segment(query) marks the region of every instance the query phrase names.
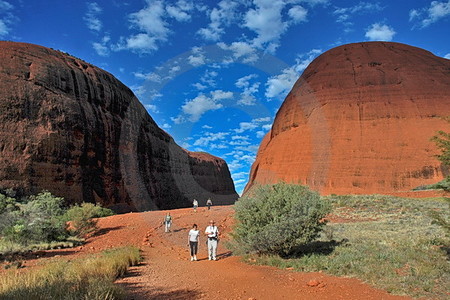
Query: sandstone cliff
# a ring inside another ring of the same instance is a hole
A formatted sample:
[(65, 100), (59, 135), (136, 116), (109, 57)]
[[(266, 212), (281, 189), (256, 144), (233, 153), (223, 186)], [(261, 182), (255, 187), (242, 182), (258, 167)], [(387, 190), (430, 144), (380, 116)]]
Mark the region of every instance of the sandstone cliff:
[(77, 58), (43, 47), (24, 43), (0, 42), (0, 188), (14, 188), (26, 193), (34, 193), (46, 189), (72, 203), (84, 201), (100, 203), (120, 211), (176, 208), (190, 206), (194, 197), (202, 203), (210, 196), (216, 204), (231, 204), (238, 198), (227, 165), (222, 159), (205, 154), (190, 153), (178, 146), (169, 135), (159, 128), (130, 90), (110, 74)]
[(433, 155), (438, 154), (436, 147), (429, 139), (439, 130), (450, 131), (448, 124), (440, 118), (450, 115), (450, 60), (438, 57), (427, 51), (403, 44), (380, 42), (369, 42), (344, 45), (325, 52), (311, 63), (294, 86), (277, 113), (272, 129), (263, 140), (252, 168), (246, 190), (256, 183), (270, 183), (282, 181), (305, 184), (324, 194), (392, 193), (409, 190), (417, 186), (434, 183), (442, 179), (448, 172)]

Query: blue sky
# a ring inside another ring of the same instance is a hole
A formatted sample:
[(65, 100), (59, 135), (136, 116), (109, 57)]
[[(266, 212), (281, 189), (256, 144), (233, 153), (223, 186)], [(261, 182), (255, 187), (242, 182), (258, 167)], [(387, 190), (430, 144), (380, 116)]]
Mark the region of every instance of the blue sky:
[(427, 1), (423, 0), (395, 1), (271, 0), (226, 0), (218, 1), (194, 0), (87, 1), (45, 0), (0, 0), (0, 39), (32, 43), (67, 52), (108, 71), (132, 89), (159, 126), (172, 135), (178, 144), (192, 151), (205, 151), (227, 160), (238, 193), (244, 188), (261, 139), (270, 129), (275, 114), (287, 93), (309, 63), (320, 54), (342, 44), (365, 41), (394, 41), (426, 49), (438, 56), (450, 58), (450, 1)]

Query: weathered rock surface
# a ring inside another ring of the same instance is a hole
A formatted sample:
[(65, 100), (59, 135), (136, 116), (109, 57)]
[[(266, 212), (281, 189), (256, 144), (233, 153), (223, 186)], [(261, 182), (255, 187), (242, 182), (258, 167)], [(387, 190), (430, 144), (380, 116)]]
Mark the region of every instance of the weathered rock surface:
[(176, 208), (190, 206), (194, 197), (202, 204), (210, 196), (216, 204), (231, 204), (238, 198), (227, 165), (222, 159), (206, 154), (191, 153), (176, 145), (171, 136), (159, 128), (130, 90), (109, 73), (83, 61), (60, 52), (36, 45), (0, 41), (0, 188), (12, 188), (21, 190), (26, 193), (34, 193), (46, 189), (57, 195), (65, 197), (68, 202), (75, 203), (83, 201), (100, 203), (120, 211)]
[(442, 179), (449, 173), (434, 156), (438, 151), (430, 138), (439, 130), (450, 131), (449, 125), (440, 118), (450, 115), (450, 60), (438, 57), (427, 51), (403, 44), (380, 42), (368, 42), (340, 46), (324, 53), (311, 63), (296, 83), (277, 113), (272, 129), (263, 140), (252, 168), (246, 190), (256, 183), (271, 183), (279, 181), (307, 184), (313, 189), (325, 194), (392, 193), (409, 190), (417, 186), (434, 183)]

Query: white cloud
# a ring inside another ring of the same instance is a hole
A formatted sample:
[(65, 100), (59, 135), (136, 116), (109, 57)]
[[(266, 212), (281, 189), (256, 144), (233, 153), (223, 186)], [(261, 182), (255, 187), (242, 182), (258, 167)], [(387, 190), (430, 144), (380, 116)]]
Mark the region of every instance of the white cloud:
[(206, 63), (205, 62), (206, 57), (202, 54), (198, 54), (200, 55), (192, 55), (188, 57), (188, 62), (195, 67), (200, 66)]
[(332, 13), (337, 16), (337, 22), (341, 23), (348, 27), (354, 24), (349, 20), (355, 15), (360, 15), (378, 12), (384, 9), (379, 3), (364, 2), (360, 2), (352, 7), (336, 8)]
[(161, 128), (167, 130), (165, 129), (169, 129), (173, 126), (169, 125), (171, 124), (165, 123), (161, 126)]
[(265, 136), (266, 132), (262, 131), (257, 131), (256, 134), (257, 138), (261, 138)]
[(263, 117), (255, 119), (252, 121), (260, 123), (263, 122), (269, 122), (271, 121), (271, 117)]
[(417, 19), (421, 25), (422, 28), (426, 27), (450, 15), (450, 0), (448, 1), (432, 1), (429, 8), (414, 9), (409, 12), (410, 21)]
[(14, 6), (10, 4), (10, 3), (6, 1), (0, 0), (0, 11), (4, 11), (11, 10), (15, 7)]
[(108, 42), (109, 44), (110, 38), (109, 36), (104, 36), (100, 42), (96, 42), (92, 43), (94, 49), (97, 53), (98, 55), (103, 56), (107, 56), (110, 54), (110, 50), (108, 46), (107, 47)]
[(188, 58), (189, 65), (190, 64), (195, 67), (202, 65), (206, 63), (206, 58), (202, 49), (203, 48), (197, 47), (193, 47), (191, 50), (192, 56), (191, 54)]
[(193, 86), (198, 90), (203, 90), (207, 88), (207, 86), (200, 83), (196, 83), (191, 85)]
[(238, 79), (235, 83), (236, 87), (240, 88), (243, 90), (237, 103), (237, 104), (242, 105), (250, 106), (251, 105), (255, 105), (256, 101), (254, 94), (258, 92), (260, 84), (260, 82), (255, 82), (251, 84), (250, 82), (252, 79), (256, 79), (258, 76), (255, 74), (251, 74), (246, 76), (245, 76)]
[(238, 3), (234, 1), (227, 0), (223, 0), (218, 3), (218, 6), (212, 9), (209, 14), (210, 22), (208, 26), (200, 29), (197, 33), (204, 39), (208, 41), (219, 41), (224, 33), (223, 27), (228, 26), (236, 19)]
[(249, 140), (249, 137), (247, 136), (238, 135), (234, 135), (230, 138), (233, 140)]
[(9, 34), (10, 30), (9, 26), (13, 21), (15, 18), (9, 11), (15, 8), (14, 7), (14, 6), (8, 2), (1, 0), (0, 1), (0, 13), (7, 14), (1, 19), (0, 20), (0, 38), (1, 38)]
[(9, 29), (6, 24), (5, 24), (3, 20), (0, 20), (0, 37), (5, 36), (9, 33)]
[(224, 140), (229, 134), (228, 132), (220, 132), (216, 133), (206, 132), (204, 136), (199, 138), (194, 142), (194, 146), (201, 146), (208, 147), (208, 146), (211, 142), (220, 140)]
[(186, 22), (191, 20), (191, 15), (190, 17), (189, 13), (194, 7), (193, 3), (191, 2), (180, 0), (174, 6), (170, 5), (166, 6), (166, 10), (169, 16), (170, 16), (176, 19), (177, 21), (182, 22)]
[(375, 23), (376, 24), (372, 24), (365, 34), (365, 37), (372, 41), (391, 41), (396, 33), (393, 29), (393, 28), (386, 25), (385, 24)]
[(88, 2), (87, 4), (88, 10), (83, 19), (85, 20), (86, 24), (87, 27), (91, 30), (99, 32), (102, 28), (102, 23), (98, 17), (98, 15), (102, 12), (102, 8), (95, 2)]
[(251, 63), (256, 62), (259, 58), (256, 50), (255, 47), (250, 44), (246, 42), (234, 42), (229, 45), (226, 44), (221, 42), (217, 44), (221, 49), (231, 51), (232, 53), (233, 58), (230, 58), (230, 63), (235, 61), (240, 60), (244, 63)]
[(253, 122), (240, 122), (239, 124), (239, 128), (233, 130), (237, 133), (244, 133), (242, 132), (253, 130), (257, 128), (259, 126)]
[(261, 49), (265, 49), (270, 53), (275, 53), (275, 52), (279, 45), (279, 40), (281, 36), (286, 30), (288, 26), (282, 19), (282, 11), (286, 3), (282, 1), (266, 0), (254, 0), (253, 2), (257, 8), (248, 10), (245, 16), (243, 25), (249, 29), (255, 32), (257, 36), (253, 39), (252, 44)]
[(308, 10), (301, 6), (295, 6), (291, 8), (290, 8), (288, 12), (289, 16), (293, 19), (294, 23), (296, 23), (305, 22), (307, 19)]
[(445, 55), (444, 58), (449, 59), (450, 59), (450, 53), (449, 53)]
[[(198, 96), (191, 100), (186, 101), (181, 108), (183, 113), (188, 116), (188, 120), (192, 122), (197, 122), (203, 114), (209, 111), (219, 109), (224, 106), (219, 102), (224, 99), (228, 99), (233, 97), (233, 93), (220, 90), (211, 91), (209, 97), (203, 94), (198, 95)], [(182, 123), (186, 119), (179, 116), (173, 120), (176, 122), (180, 122), (176, 124)]]
[(149, 111), (155, 113), (159, 113), (159, 111), (156, 105), (151, 104), (147, 104), (143, 106)]
[(295, 65), (282, 70), (281, 74), (272, 76), (267, 80), (266, 84), (266, 88), (265, 97), (271, 98), (284, 99), (284, 98), (292, 88), (294, 84), (300, 76), (301, 72), (308, 66), (317, 55), (321, 53), (321, 50), (313, 49), (308, 53), (299, 57), (297, 57)]
[(205, 129), (211, 129), (214, 127), (207, 125), (203, 125), (202, 128)]

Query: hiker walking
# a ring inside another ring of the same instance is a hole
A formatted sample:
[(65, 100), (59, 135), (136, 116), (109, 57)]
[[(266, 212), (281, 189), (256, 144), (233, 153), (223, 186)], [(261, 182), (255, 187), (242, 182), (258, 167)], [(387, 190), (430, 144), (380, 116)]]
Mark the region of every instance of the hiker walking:
[(172, 222), (172, 215), (171, 217), (170, 213), (166, 213), (168, 214), (164, 217), (165, 233), (170, 232), (170, 230)]
[(193, 224), (193, 226), (191, 230), (189, 231), (188, 236), (188, 244), (190, 248), (191, 261), (197, 261), (197, 257), (196, 257), (198, 249), (199, 238), (200, 232), (197, 228), (197, 224)]
[(208, 256), (209, 260), (216, 260), (216, 255), (219, 236), (219, 231), (217, 226), (215, 226), (215, 223), (212, 219), (209, 223), (209, 226), (206, 227), (205, 234), (206, 234), (208, 239), (207, 242), (208, 252)]
[(198, 207), (198, 202), (195, 198), (193, 201), (193, 206), (194, 212), (196, 212)]
[(212, 201), (209, 197), (206, 203), (206, 204), (208, 208), (209, 211), (210, 209), (210, 208), (212, 205)]

